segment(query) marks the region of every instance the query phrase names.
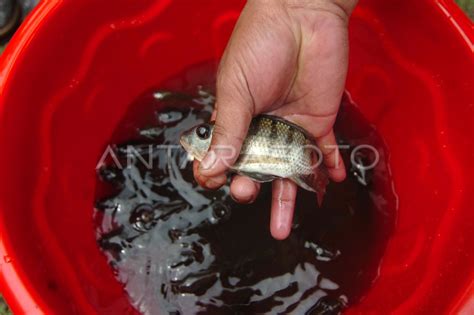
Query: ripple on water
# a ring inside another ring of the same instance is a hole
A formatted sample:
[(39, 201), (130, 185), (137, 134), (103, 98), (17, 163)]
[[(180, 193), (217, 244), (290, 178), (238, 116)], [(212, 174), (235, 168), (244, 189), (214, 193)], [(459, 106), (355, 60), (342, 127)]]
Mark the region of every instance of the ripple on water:
[[(349, 146), (343, 153), (349, 175), (347, 180), (340, 184), (330, 183), (323, 205), (319, 209), (314, 194), (299, 190), (293, 228), (290, 238), (281, 242), (271, 238), (268, 227), (271, 192), (268, 184), (263, 185), (261, 193), (253, 205), (238, 205), (230, 198), (228, 185), (214, 192), (201, 189), (193, 179), (192, 164), (187, 155), (177, 144), (181, 132), (209, 119), (215, 99), (211, 92), (197, 85), (197, 77), (178, 87), (191, 92), (183, 93), (155, 91), (144, 94), (134, 106), (142, 112), (128, 115), (122, 125), (137, 132), (129, 134), (129, 139), (113, 149), (120, 166), (110, 158), (98, 172), (100, 180), (95, 216), (98, 242), (115, 271), (118, 279), (123, 284), (132, 304), (143, 314), (283, 314), (336, 314), (357, 301), (367, 292), (377, 275), (377, 270), (395, 220), (396, 200), (387, 163), (387, 152), (381, 139), (374, 128), (365, 121), (357, 109), (345, 99), (337, 125), (340, 142)], [(354, 166), (350, 162), (351, 154), (358, 144), (369, 144), (377, 148), (381, 160), (374, 169), (366, 170), (360, 165), (368, 165), (374, 158), (372, 151), (360, 150), (353, 154)], [(127, 132), (119, 131), (121, 140), (127, 138)], [(172, 150), (164, 149), (161, 145), (173, 145)]]

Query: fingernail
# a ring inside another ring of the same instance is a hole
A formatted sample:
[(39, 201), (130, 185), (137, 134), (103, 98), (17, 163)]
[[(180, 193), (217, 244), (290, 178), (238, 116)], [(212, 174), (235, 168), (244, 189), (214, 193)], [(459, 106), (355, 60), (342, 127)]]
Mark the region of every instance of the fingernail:
[(204, 187), (211, 190), (214, 190), (219, 188), (226, 183), (227, 179), (227, 176), (225, 175), (221, 175), (216, 177), (210, 178), (207, 179), (204, 184)]
[(216, 155), (214, 151), (209, 151), (201, 162), (200, 166), (201, 170), (207, 170), (209, 169), (215, 164), (216, 160)]
[(251, 204), (255, 202), (257, 197), (256, 195), (252, 195), (245, 203), (246, 204)]
[(234, 201), (241, 204), (251, 204), (255, 202), (257, 196), (255, 195), (253, 195), (246, 199), (239, 199), (237, 198), (232, 194), (230, 195), (233, 200)]

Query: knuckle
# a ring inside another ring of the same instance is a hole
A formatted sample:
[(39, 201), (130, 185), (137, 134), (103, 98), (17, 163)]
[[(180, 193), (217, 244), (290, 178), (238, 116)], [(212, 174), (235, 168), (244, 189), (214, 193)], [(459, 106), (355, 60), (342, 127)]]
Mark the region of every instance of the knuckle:
[(286, 207), (289, 206), (293, 206), (295, 199), (289, 196), (281, 195), (283, 196), (273, 196), (272, 199), (277, 202), (281, 205)]
[(336, 153), (337, 153), (337, 146), (329, 145), (324, 145), (323, 148), (323, 152), (324, 156), (330, 156)]

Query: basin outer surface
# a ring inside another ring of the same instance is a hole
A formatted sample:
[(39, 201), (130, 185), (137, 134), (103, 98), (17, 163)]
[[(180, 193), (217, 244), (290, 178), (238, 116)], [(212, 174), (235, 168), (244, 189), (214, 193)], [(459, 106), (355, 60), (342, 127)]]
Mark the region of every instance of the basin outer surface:
[[(161, 0), (71, 1), (49, 0), (41, 3), (15, 36), (0, 60), (0, 289), (15, 314), (134, 314), (126, 295), (96, 244), (92, 214), (96, 181), (95, 167), (112, 134), (133, 100), (143, 92), (193, 64), (219, 59), (244, 2), (235, 0)], [(391, 166), (399, 201), (397, 226), (380, 267), (378, 279), (362, 301), (348, 310), (346, 314), (474, 314), (474, 191), (473, 182), (474, 86), (473, 35), (472, 24), (451, 1), (362, 0), (350, 22), (351, 56), (347, 88), (367, 118), (379, 129), (391, 151)]]

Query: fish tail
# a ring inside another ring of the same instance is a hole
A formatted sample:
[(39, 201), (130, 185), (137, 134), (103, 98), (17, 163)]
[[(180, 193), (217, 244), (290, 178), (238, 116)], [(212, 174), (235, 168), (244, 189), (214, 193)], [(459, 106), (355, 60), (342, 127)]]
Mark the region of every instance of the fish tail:
[(320, 208), (321, 206), (326, 192), (326, 188), (329, 183), (329, 177), (328, 170), (324, 167), (323, 167), (318, 170), (315, 173), (312, 177), (313, 177), (313, 187), (315, 187), (317, 198), (318, 204)]
[(324, 167), (320, 167), (314, 172), (309, 175), (303, 175), (291, 178), (296, 184), (302, 188), (316, 193), (317, 201), (320, 208), (321, 206), (326, 192), (326, 188), (329, 182), (329, 175), (327, 169)]

